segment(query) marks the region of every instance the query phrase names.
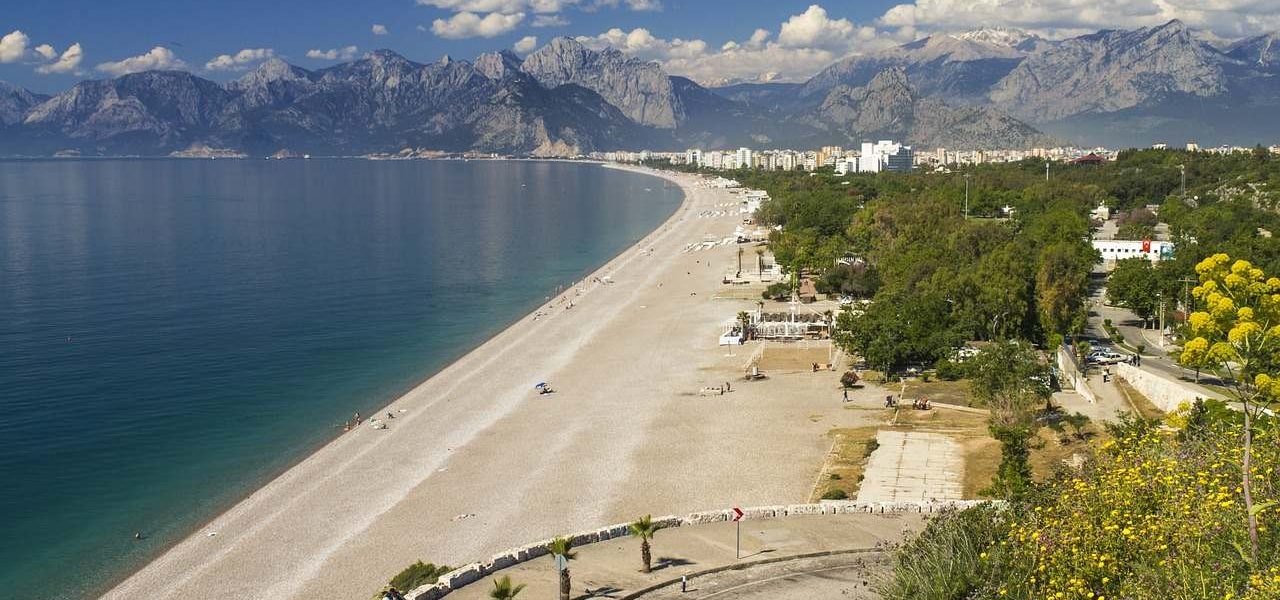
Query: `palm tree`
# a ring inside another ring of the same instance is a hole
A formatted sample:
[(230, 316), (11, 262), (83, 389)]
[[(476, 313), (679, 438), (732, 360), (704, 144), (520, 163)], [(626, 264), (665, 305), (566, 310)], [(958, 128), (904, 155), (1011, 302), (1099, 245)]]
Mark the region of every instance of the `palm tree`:
[(657, 525), (652, 521), (651, 515), (647, 515), (630, 524), (630, 532), (641, 539), (641, 550), (644, 573), (650, 573), (652, 560), (651, 553), (650, 540), (658, 529)]
[(516, 585), (512, 583), (510, 576), (505, 575), (500, 578), (494, 580), (494, 589), (490, 591), (490, 598), (494, 600), (512, 600), (525, 588), (525, 584)]
[[(571, 540), (563, 537), (556, 537), (546, 547), (551, 554), (556, 557), (563, 557), (567, 561), (575, 558), (575, 553), (571, 551)], [(560, 600), (569, 600), (571, 586), (570, 571), (567, 567), (559, 572), (560, 594)]]
[(740, 311), (737, 316), (742, 329), (742, 339), (744, 340), (749, 339), (750, 325), (750, 314), (746, 311)]

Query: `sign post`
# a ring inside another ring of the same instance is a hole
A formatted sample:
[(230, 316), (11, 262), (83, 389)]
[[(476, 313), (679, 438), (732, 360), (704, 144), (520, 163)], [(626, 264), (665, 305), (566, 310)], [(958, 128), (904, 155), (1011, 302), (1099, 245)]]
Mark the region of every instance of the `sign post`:
[(733, 520), (736, 524), (735, 560), (740, 559), (741, 523), (744, 513), (739, 507), (733, 507)]

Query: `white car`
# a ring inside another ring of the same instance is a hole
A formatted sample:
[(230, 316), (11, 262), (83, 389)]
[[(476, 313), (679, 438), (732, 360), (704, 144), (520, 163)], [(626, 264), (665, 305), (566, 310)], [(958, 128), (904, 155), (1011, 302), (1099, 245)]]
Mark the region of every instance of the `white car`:
[(1119, 363), (1124, 361), (1128, 358), (1126, 356), (1110, 350), (1104, 350), (1091, 353), (1088, 357), (1088, 361), (1097, 364), (1109, 365)]

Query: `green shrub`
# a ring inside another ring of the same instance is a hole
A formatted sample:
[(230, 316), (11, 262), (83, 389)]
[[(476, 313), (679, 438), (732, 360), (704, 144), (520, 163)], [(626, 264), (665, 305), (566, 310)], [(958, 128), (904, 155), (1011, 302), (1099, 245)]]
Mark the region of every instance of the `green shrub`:
[(955, 381), (963, 378), (965, 374), (965, 370), (962, 364), (944, 358), (938, 360), (935, 366), (935, 374), (939, 379), (947, 381)]
[(865, 445), (864, 452), (864, 457), (869, 457), (880, 445), (877, 439), (874, 438), (867, 441)]
[(921, 534), (905, 544), (895, 553), (893, 573), (881, 586), (881, 596), (887, 600), (958, 600), (972, 597), (983, 588), (988, 576), (984, 559), (986, 550), (1006, 536), (1009, 527), (1002, 511), (987, 504), (963, 511), (943, 513), (929, 522)]
[(785, 300), (790, 297), (791, 291), (791, 286), (785, 282), (780, 282), (769, 285), (762, 293), (763, 299)]
[(830, 489), (822, 495), (822, 500), (848, 500), (848, 494), (844, 490), (838, 489)]
[(859, 376), (853, 371), (847, 371), (841, 375), (840, 384), (845, 388), (851, 388), (857, 385), (860, 380)]
[(401, 591), (409, 591), (421, 586), (435, 583), (441, 575), (448, 573), (453, 568), (442, 565), (438, 566), (432, 563), (424, 563), (420, 560), (402, 571), (390, 580), (389, 585)]

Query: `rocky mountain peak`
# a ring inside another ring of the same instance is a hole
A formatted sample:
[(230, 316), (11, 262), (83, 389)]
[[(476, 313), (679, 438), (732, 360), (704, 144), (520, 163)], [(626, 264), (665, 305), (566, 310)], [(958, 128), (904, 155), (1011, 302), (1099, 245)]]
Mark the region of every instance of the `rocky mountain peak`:
[(521, 60), (516, 54), (509, 50), (503, 50), (498, 52), (485, 53), (476, 58), (475, 67), (479, 72), (490, 79), (501, 80), (521, 72)]
[(999, 46), (1014, 48), (1031, 39), (1032, 35), (1020, 29), (1000, 27), (987, 27), (976, 30), (955, 34), (956, 38), (964, 40), (984, 43)]
[(236, 86), (243, 88), (279, 81), (299, 81), (308, 79), (308, 71), (294, 66), (279, 58), (271, 58), (266, 61), (234, 82)]
[(618, 108), (636, 123), (667, 129), (676, 127), (684, 120), (684, 113), (668, 76), (658, 64), (627, 57), (615, 49), (592, 50), (573, 38), (560, 37), (553, 39), (550, 43), (526, 57), (521, 66), (522, 70), (533, 77), (545, 87), (552, 88), (566, 84), (576, 84), (593, 91)]
[(47, 98), (32, 93), (24, 88), (19, 87), (0, 80), (0, 129), (21, 122), (29, 110)]

